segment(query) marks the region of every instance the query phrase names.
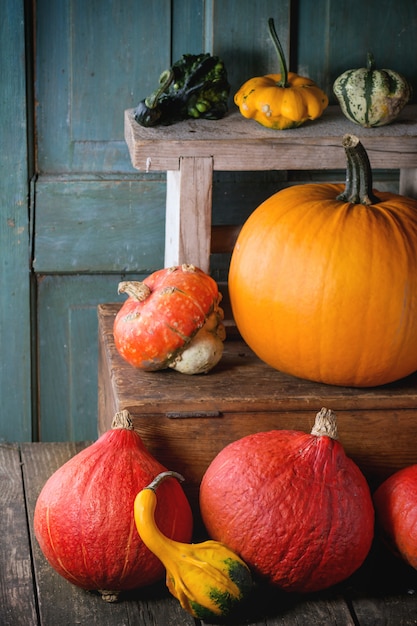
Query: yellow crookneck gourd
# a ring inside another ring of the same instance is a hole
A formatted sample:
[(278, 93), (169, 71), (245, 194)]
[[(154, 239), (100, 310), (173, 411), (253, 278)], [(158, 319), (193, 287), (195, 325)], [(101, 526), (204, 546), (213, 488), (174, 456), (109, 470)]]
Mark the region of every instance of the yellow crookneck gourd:
[(201, 619), (220, 619), (230, 614), (252, 589), (252, 578), (249, 568), (237, 555), (220, 542), (210, 540), (195, 544), (190, 544), (174, 541), (163, 535), (156, 525), (154, 515), (157, 503), (156, 489), (161, 482), (170, 477), (183, 481), (182, 475), (168, 471), (160, 474), (145, 488), (137, 494), (134, 504), (134, 517), (137, 530), (143, 542), (160, 560), (167, 570), (166, 583), (171, 594), (178, 599), (183, 609), (195, 617)]
[(280, 74), (271, 74), (252, 78), (245, 82), (235, 94), (234, 101), (243, 116), (255, 120), (262, 125), (269, 128), (281, 130), (298, 127), (307, 121), (319, 118), (328, 105), (328, 97), (316, 84), (313, 80), (288, 71), (284, 53), (275, 29), (274, 21), (271, 17), (268, 22), (270, 35), (273, 41), (278, 56), (281, 72)]

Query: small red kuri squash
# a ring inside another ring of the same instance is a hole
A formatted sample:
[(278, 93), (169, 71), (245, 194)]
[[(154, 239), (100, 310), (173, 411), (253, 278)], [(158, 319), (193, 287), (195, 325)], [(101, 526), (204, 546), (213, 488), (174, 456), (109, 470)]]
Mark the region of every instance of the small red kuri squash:
[(382, 385), (409, 375), (417, 369), (417, 200), (389, 192), (373, 192), (371, 170), (365, 150), (356, 137), (345, 136), (344, 145), (348, 161), (346, 184), (313, 184), (297, 185), (281, 190), (258, 207), (247, 220), (239, 234), (232, 256), (229, 275), (229, 292), (235, 322), (245, 341), (262, 360), (279, 370), (306, 379), (330, 384), (361, 387)]
[[(139, 436), (135, 431), (127, 410), (115, 415), (112, 427), (94, 443), (73, 457), (56, 471), (45, 484), (37, 500), (34, 516), (34, 531), (42, 552), (52, 567), (62, 576), (77, 586), (89, 590), (99, 590), (105, 600), (116, 601), (119, 592), (148, 585), (162, 578), (165, 570), (162, 564), (144, 544), (136, 531), (133, 510), (136, 495), (165, 468), (148, 452)], [(170, 538), (187, 542), (192, 538), (192, 513), (187, 499), (178, 481), (169, 478), (161, 487), (161, 497), (155, 513), (158, 524)]]
[(374, 502), (378, 525), (383, 538), (392, 551), (404, 559), (412, 568), (417, 569), (417, 465), (412, 465), (396, 472), (384, 481), (378, 488), (374, 494)]
[(374, 511), (370, 491), (365, 478), (358, 467), (345, 453), (341, 444), (337, 440), (335, 414), (323, 408), (318, 414), (311, 434), (289, 430), (261, 432), (244, 437), (226, 446), (213, 460), (203, 477), (200, 489), (200, 507), (203, 521), (211, 538), (225, 544), (242, 558), (255, 574), (287, 591), (312, 592), (327, 588), (347, 578), (362, 564), (370, 549), (374, 532)]
[(116, 347), (121, 356), (133, 366), (148, 371), (162, 370), (169, 367), (186, 374), (206, 373), (216, 365), (222, 356), (225, 331), (222, 321), (224, 312), (219, 306), (221, 299), (217, 284), (210, 276), (195, 266), (183, 264), (154, 272), (142, 282), (126, 281), (119, 284), (119, 293), (127, 293), (129, 297), (116, 316), (114, 324), (114, 338)]

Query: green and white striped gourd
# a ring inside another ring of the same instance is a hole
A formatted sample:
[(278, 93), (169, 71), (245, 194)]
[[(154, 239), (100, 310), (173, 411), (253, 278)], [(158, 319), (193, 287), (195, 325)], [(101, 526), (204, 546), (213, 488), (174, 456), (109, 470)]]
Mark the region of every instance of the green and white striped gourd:
[(412, 92), (410, 84), (401, 74), (389, 69), (376, 70), (375, 63), (372, 53), (368, 53), (367, 62), (367, 67), (345, 71), (334, 81), (333, 90), (345, 116), (351, 121), (364, 127), (376, 127), (386, 125), (392, 122), (411, 98)]

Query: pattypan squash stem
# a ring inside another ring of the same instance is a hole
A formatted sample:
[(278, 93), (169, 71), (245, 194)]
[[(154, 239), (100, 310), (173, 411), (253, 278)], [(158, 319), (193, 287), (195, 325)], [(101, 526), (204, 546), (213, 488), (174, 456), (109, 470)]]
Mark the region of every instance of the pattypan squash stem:
[(278, 56), (280, 67), (281, 79), (277, 83), (277, 87), (288, 87), (289, 85), (287, 81), (288, 75), (288, 71), (284, 52), (276, 31), (273, 18), (269, 18), (268, 22), (269, 30), (270, 35), (274, 44), (274, 46)]
[(368, 156), (365, 149), (357, 137), (353, 135), (345, 135), (343, 138), (343, 146), (345, 150), (347, 161), (345, 190), (337, 196), (337, 200), (357, 204), (370, 205), (378, 203), (379, 199), (375, 196), (372, 190), (372, 172)]

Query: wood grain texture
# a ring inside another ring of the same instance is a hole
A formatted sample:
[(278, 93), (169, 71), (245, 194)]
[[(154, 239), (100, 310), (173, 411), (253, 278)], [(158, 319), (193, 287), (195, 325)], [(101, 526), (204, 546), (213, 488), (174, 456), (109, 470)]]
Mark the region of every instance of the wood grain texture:
[[(33, 515), (38, 495), (49, 476), (68, 460), (91, 442), (66, 443), (36, 443), (0, 447), (0, 475), (3, 487), (1, 504), (6, 506), (9, 524), (4, 525), (0, 540), (0, 614), (2, 626), (52, 626), (56, 624), (81, 625), (127, 626), (134, 623), (143, 626), (203, 626), (203, 622), (195, 620), (181, 609), (178, 602), (170, 596), (163, 580), (157, 584), (124, 594), (116, 604), (106, 604), (97, 594), (79, 589), (62, 578), (49, 566), (42, 554), (33, 533)], [(243, 605), (230, 623), (236, 626), (298, 626), (302, 624), (324, 624), (331, 626), (372, 626), (379, 624), (410, 626), (415, 623), (416, 598), (413, 592), (417, 587), (417, 572), (385, 550), (377, 538), (365, 564), (346, 581), (330, 589), (314, 594), (287, 594), (262, 583), (257, 585), (248, 603)], [(26, 580), (30, 592), (20, 593)], [(22, 557), (29, 566), (23, 566), (16, 556)], [(33, 611), (33, 599), (39, 610)], [(15, 576), (12, 587), (8, 583)], [(13, 520), (9, 515), (13, 509)], [(29, 547), (28, 530), (31, 542)], [(7, 564), (11, 571), (5, 570)]]
[[(2, 86), (2, 96), (0, 100), (1, 138), (0, 163), (1, 172), (0, 183), (0, 283), (3, 295), (0, 299), (0, 396), (2, 400), (2, 413), (0, 417), (0, 441), (13, 441), (32, 440), (31, 389), (31, 335), (29, 253), (28, 193), (29, 189), (28, 148), (27, 138), (28, 122), (25, 117), (26, 106), (24, 0), (15, 2), (3, 2), (2, 7), (2, 18), (0, 22), (0, 70)], [(11, 414), (14, 419), (7, 419)]]
[(390, 0), (369, 0), (365, 3), (361, 0), (331, 0), (315, 2), (308, 0), (298, 0), (294, 18), (297, 24), (297, 56), (298, 72), (305, 76), (310, 76), (326, 91), (331, 99), (335, 101), (332, 91), (333, 82), (339, 74), (349, 69), (365, 67), (367, 51), (372, 51), (376, 60), (377, 68), (389, 68), (401, 73), (411, 82), (414, 90), (413, 102), (416, 103), (417, 85), (417, 43), (415, 35), (417, 28), (417, 4), (412, 0), (403, 0), (395, 4)]
[(37, 273), (107, 273), (125, 271), (147, 273), (150, 269), (163, 266), (164, 252), (164, 232), (166, 187), (165, 179), (142, 181), (113, 179), (105, 181), (91, 180), (61, 180), (54, 177), (48, 179), (44, 177), (37, 183), (36, 198), (37, 211), (35, 227), (35, 251), (34, 268)]
[(22, 471), (19, 448), (15, 445), (7, 444), (0, 444), (0, 529), (0, 623), (4, 626), (26, 626), (37, 623), (35, 597), (31, 567), (31, 558), (22, 479)]
[(204, 158), (180, 157), (180, 171), (167, 172), (167, 191), (165, 237), (165, 252), (164, 267), (178, 265), (184, 262), (193, 264), (208, 273), (211, 244), (213, 158), (209, 156)]
[(383, 387), (366, 389), (339, 387), (309, 382), (282, 373), (261, 362), (241, 340), (226, 340), (224, 354), (218, 366), (207, 375), (188, 377), (173, 371), (145, 372), (134, 369), (121, 358), (115, 347), (112, 331), (113, 321), (119, 305), (106, 304), (98, 306), (100, 355), (99, 366), (100, 395), (98, 415), (100, 432), (107, 431), (116, 410), (127, 409), (132, 415), (136, 428), (153, 454), (170, 469), (178, 471), (186, 477), (185, 488), (196, 512), (198, 488), (202, 475), (215, 455), (228, 443), (254, 432), (275, 429), (291, 429), (310, 432), (316, 413), (323, 405), (337, 412), (339, 438), (348, 454), (356, 461), (370, 480), (376, 483), (403, 466), (417, 462), (415, 443), (417, 436), (417, 374)]
[(368, 153), (373, 169), (417, 168), (417, 105), (408, 105), (394, 123), (377, 129), (365, 129), (345, 119), (338, 106), (329, 107), (319, 119), (295, 129), (284, 131), (277, 131), (265, 128), (256, 122), (245, 118), (238, 112), (232, 112), (223, 118), (215, 121), (201, 120), (184, 121), (167, 128), (143, 128), (134, 119), (134, 110), (125, 110), (125, 136), (133, 166), (137, 169), (151, 171), (179, 169), (179, 157), (212, 156), (214, 171), (296, 170), (345, 169), (345, 155), (342, 146), (342, 138), (347, 133), (354, 134), (360, 138)]
[[(61, 275), (41, 277), (39, 281), (38, 321), (40, 337), (39, 346), (39, 396), (41, 419), (39, 434), (41, 441), (76, 441), (95, 438), (97, 434), (97, 338), (98, 328), (96, 307), (101, 302), (110, 300), (123, 302), (124, 298), (117, 295), (118, 282), (124, 279), (122, 275), (112, 274), (108, 275)], [(138, 280), (145, 277), (137, 274)]]

